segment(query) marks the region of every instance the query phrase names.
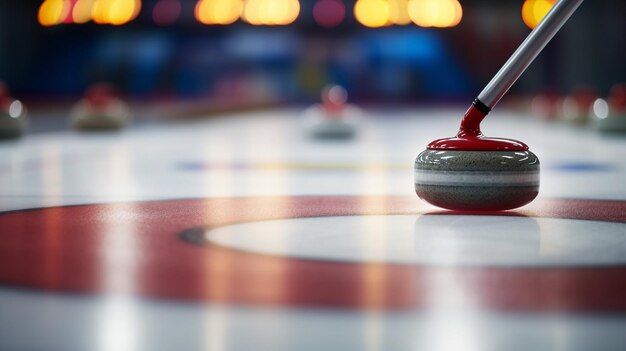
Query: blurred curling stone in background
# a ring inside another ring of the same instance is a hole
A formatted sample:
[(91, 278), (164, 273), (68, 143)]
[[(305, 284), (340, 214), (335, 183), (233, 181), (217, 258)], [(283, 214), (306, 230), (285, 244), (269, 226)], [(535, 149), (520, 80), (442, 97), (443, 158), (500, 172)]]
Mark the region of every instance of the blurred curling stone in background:
[(353, 105), (347, 103), (348, 95), (346, 90), (342, 87), (338, 85), (326, 85), (321, 92), (321, 103), (313, 105), (304, 111), (304, 117), (307, 130), (312, 137), (322, 139), (349, 139), (356, 135), (358, 128), (358, 123), (361, 113), (360, 109)]
[(531, 109), (533, 117), (541, 120), (550, 121), (556, 121), (559, 117), (559, 112), (562, 101), (562, 99), (558, 92), (552, 90), (548, 90), (550, 91), (545, 91), (538, 94), (532, 99), (531, 105)]
[(81, 130), (119, 130), (129, 125), (132, 120), (132, 110), (122, 99), (118, 97), (113, 86), (106, 84), (95, 84), (88, 88), (84, 98), (79, 101), (73, 108), (70, 114), (72, 126), (76, 129)]
[(26, 109), (22, 102), (11, 97), (8, 88), (5, 83), (0, 82), (0, 139), (15, 138), (19, 137), (24, 133), (26, 126)]
[(592, 108), (592, 114), (594, 125), (599, 131), (610, 133), (626, 133), (626, 84), (623, 83), (614, 85), (611, 90), (608, 99), (597, 98), (594, 102)]
[(598, 95), (595, 89), (590, 87), (578, 87), (571, 95), (564, 98), (561, 104), (560, 119), (565, 122), (577, 125), (584, 125), (588, 123), (590, 119), (592, 106), (598, 97)]

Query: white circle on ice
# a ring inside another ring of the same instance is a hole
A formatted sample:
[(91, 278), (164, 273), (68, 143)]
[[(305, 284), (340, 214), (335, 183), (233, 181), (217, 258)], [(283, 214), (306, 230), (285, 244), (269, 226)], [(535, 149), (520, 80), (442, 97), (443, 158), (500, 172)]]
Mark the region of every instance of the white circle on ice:
[(324, 260), (357, 263), (368, 262), (423, 265), (552, 267), (626, 265), (626, 223), (553, 218), (533, 218), (517, 216), (410, 215), (369, 215), (362, 216), (313, 217), (251, 222), (226, 226), (207, 230), (205, 236), (210, 243), (248, 252), (300, 259)]

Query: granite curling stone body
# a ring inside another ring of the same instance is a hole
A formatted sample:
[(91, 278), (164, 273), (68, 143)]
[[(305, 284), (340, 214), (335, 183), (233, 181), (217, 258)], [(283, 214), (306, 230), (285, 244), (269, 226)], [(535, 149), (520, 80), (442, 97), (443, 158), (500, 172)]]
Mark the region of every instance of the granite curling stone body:
[(476, 211), (513, 209), (529, 203), (537, 196), (539, 188), (539, 161), (536, 155), (529, 151), (481, 151), (435, 150), (427, 149), (417, 157), (415, 165), (415, 189), (418, 196), (422, 199), (434, 205), (447, 209)]

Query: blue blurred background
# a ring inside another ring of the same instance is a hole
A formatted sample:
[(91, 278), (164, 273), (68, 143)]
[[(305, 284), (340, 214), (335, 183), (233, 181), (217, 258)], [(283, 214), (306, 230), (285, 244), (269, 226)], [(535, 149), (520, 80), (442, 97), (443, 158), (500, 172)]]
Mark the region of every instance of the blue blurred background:
[[(16, 96), (37, 101), (76, 99), (93, 82), (111, 82), (128, 98), (154, 100), (216, 99), (242, 101), (250, 98), (293, 103), (309, 102), (318, 99), (320, 88), (330, 82), (344, 85), (350, 93), (351, 100), (367, 103), (423, 103), (455, 101), (474, 97), (531, 30), (524, 20), (522, 9), (525, 3), (542, 2), (531, 0), (468, 0), (457, 2), (463, 9), (458, 24), (425, 27), (418, 25), (419, 18), (398, 19), (395, 25), (389, 18), (383, 25), (378, 22), (381, 3), (391, 3), (395, 0), (357, 0), (365, 3), (360, 19), (353, 0), (293, 0), (299, 7), (295, 19), (288, 19), (281, 25), (262, 25), (245, 14), (247, 3), (265, 1), (287, 6), (290, 0), (249, 0), (241, 3), (242, 17), (229, 24), (211, 24), (221, 19), (211, 15), (219, 6), (236, 0), (205, 0), (210, 4), (203, 8), (194, 0), (96, 0), (105, 3), (131, 2), (135, 13), (113, 25), (100, 18), (79, 19), (76, 0), (19, 0), (0, 0), (0, 80), (4, 80)], [(626, 1), (586, 1), (511, 92), (521, 94), (531, 94), (548, 90), (565, 94), (579, 86), (590, 86), (605, 95), (614, 83), (626, 81)], [(404, 0), (405, 8), (413, 2), (446, 0)], [(66, 6), (57, 11), (55, 6)]]

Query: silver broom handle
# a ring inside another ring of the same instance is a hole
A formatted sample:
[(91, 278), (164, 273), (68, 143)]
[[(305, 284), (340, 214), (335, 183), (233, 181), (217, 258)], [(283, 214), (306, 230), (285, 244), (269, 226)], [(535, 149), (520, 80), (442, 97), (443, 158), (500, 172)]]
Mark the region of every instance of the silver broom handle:
[(532, 62), (584, 0), (559, 0), (544, 18), (528, 36), (498, 72), (481, 92), (477, 98), (487, 109), (486, 113), (495, 106)]

